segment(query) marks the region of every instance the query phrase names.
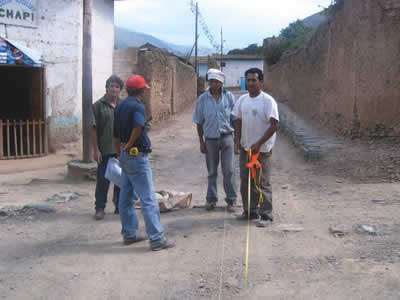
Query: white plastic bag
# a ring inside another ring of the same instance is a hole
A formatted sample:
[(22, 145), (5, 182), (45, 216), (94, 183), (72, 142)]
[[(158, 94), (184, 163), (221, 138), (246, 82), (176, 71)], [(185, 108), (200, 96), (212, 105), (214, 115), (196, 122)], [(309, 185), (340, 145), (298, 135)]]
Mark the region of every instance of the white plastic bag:
[(121, 169), (119, 160), (113, 157), (109, 159), (106, 170), (105, 174), (105, 178), (112, 182), (114, 184), (120, 187), (121, 185)]

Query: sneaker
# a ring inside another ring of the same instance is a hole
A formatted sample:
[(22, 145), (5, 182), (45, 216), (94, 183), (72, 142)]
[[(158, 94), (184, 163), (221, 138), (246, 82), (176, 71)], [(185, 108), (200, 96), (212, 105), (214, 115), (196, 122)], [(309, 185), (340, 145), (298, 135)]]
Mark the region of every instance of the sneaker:
[(214, 210), (216, 206), (216, 203), (214, 202), (206, 202), (205, 207), (206, 210), (209, 211)]
[(96, 220), (100, 220), (104, 219), (104, 215), (105, 215), (104, 209), (96, 209), (96, 214), (95, 212), (94, 219)]
[[(244, 220), (244, 221), (249, 219), (248, 216), (247, 212), (244, 212), (240, 215), (236, 216), (236, 219), (239, 220)], [(250, 220), (258, 219), (259, 217), (257, 213), (251, 213), (250, 216)]]
[(138, 233), (134, 239), (124, 239), (123, 244), (126, 245), (131, 245), (131, 244), (146, 240), (148, 239), (146, 235)]
[(227, 212), (232, 213), (236, 212), (235, 211), (234, 205), (232, 204), (228, 204), (226, 210), (227, 208)]
[(151, 246), (151, 250), (154, 251), (159, 251), (165, 249), (172, 248), (176, 246), (175, 242), (164, 239), (165, 240), (161, 243), (154, 246)]
[(265, 215), (263, 215), (259, 218), (261, 219), (258, 221), (256, 226), (259, 227), (266, 227), (272, 224), (273, 220), (273, 218), (269, 216)]

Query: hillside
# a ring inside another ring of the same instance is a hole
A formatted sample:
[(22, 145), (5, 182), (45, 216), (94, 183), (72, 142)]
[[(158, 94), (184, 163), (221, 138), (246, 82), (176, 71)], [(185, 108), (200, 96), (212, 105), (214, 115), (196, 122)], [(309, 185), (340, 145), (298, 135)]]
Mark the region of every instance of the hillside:
[(327, 21), (328, 17), (325, 15), (321, 13), (316, 13), (302, 20), (305, 26), (312, 27), (314, 28)]
[[(138, 47), (146, 43), (150, 43), (160, 48), (165, 48), (172, 53), (176, 55), (181, 56), (185, 55), (191, 50), (192, 46), (178, 45), (172, 43), (166, 42), (151, 35), (143, 33), (131, 31), (131, 30), (115, 26), (115, 48), (121, 50), (126, 49), (130, 47)], [(199, 47), (198, 51), (199, 55), (209, 55), (213, 54), (214, 50), (209, 48), (203, 47)]]

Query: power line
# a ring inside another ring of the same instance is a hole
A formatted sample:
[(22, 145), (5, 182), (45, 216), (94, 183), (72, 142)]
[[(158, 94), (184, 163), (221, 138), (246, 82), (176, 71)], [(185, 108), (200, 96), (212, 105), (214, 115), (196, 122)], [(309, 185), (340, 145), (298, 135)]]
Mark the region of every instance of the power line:
[[(205, 35), (214, 49), (218, 52), (221, 48), (221, 44), (220, 46), (215, 40), (206, 23), (204, 18), (198, 8), (197, 9), (198, 20), (200, 24)], [(190, 0), (189, 4), (190, 6), (191, 11), (196, 15), (196, 2), (195, 4), (193, 0)]]

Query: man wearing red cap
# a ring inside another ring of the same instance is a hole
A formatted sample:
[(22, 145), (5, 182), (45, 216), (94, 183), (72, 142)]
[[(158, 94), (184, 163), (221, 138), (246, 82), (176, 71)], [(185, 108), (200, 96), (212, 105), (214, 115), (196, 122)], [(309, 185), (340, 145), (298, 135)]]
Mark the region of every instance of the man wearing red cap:
[(119, 104), (115, 110), (114, 125), (114, 143), (121, 165), (122, 170), (121, 179), (121, 190), (119, 204), (119, 208), (124, 244), (127, 245), (145, 240), (145, 236), (138, 233), (138, 218), (136, 213), (135, 204), (136, 201), (135, 192), (141, 201), (141, 208), (147, 235), (150, 240), (151, 250), (156, 251), (169, 248), (174, 247), (175, 243), (166, 239), (164, 235), (164, 230), (161, 224), (159, 207), (156, 199), (152, 179), (152, 173), (147, 153), (151, 153), (151, 143), (147, 133), (145, 111), (145, 107), (142, 102), (144, 98), (145, 90), (149, 88), (142, 76), (134, 75), (128, 78), (125, 87), (129, 96)]

